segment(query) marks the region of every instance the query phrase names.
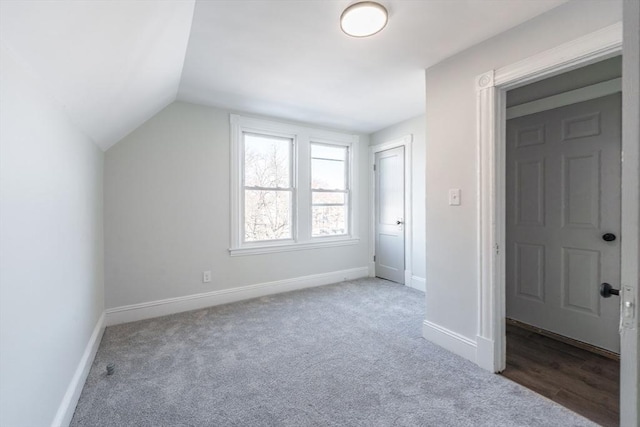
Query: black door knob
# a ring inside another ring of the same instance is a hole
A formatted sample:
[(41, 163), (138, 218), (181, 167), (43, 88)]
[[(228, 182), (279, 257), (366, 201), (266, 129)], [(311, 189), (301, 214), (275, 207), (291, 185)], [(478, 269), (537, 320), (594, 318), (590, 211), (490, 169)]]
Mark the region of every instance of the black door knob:
[(609, 298), (612, 295), (619, 295), (619, 290), (617, 289), (612, 288), (611, 284), (606, 283), (602, 283), (600, 287), (600, 295), (605, 298)]
[(616, 235), (612, 233), (606, 233), (602, 235), (602, 239), (605, 241), (610, 242), (616, 240)]

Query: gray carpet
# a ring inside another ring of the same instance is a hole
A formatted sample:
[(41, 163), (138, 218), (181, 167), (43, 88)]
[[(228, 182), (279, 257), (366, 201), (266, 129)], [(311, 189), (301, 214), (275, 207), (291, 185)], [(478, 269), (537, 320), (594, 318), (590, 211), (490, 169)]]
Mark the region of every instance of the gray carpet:
[[(421, 337), (421, 327), (424, 316), (424, 293), (379, 279), (362, 279), (354, 281), (289, 293), (107, 328), (72, 421), (71, 426), (593, 426), (591, 422), (502, 377), (482, 370), (473, 364), (428, 342)], [(111, 362), (116, 363), (115, 374), (107, 376), (104, 367)]]

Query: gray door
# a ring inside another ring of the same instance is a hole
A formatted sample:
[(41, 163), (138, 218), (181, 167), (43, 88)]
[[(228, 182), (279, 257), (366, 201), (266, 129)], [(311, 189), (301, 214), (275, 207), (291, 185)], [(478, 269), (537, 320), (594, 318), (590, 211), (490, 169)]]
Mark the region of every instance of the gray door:
[(376, 276), (399, 283), (404, 284), (405, 255), (404, 250), (405, 245), (404, 226), (404, 146), (379, 152), (375, 154), (375, 247), (375, 266)]
[[(620, 215), (621, 95), (616, 94), (507, 121), (507, 194), (506, 231), (507, 317), (618, 353), (620, 348), (618, 329), (619, 319), (619, 297), (602, 298), (599, 293), (600, 283), (607, 282), (619, 289), (620, 277)], [(605, 241), (602, 236), (606, 233), (613, 233), (618, 237), (612, 241)]]

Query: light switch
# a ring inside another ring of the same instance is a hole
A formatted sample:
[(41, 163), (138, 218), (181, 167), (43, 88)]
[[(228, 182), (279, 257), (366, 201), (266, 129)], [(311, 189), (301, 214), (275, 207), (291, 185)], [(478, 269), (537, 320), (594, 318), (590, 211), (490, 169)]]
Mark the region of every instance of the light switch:
[(449, 189), (449, 205), (452, 206), (459, 206), (461, 203), (461, 190), (459, 189)]

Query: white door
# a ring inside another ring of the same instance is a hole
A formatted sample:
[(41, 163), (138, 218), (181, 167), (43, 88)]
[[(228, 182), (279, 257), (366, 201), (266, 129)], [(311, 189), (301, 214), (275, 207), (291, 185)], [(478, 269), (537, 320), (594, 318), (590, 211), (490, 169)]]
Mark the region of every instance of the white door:
[(405, 256), (404, 250), (405, 246), (404, 225), (404, 194), (405, 190), (404, 183), (404, 146), (375, 153), (375, 268), (376, 276), (399, 283), (404, 284)]
[[(619, 300), (617, 296), (602, 298), (599, 292), (602, 282), (608, 283), (619, 289), (620, 273), (621, 105), (620, 93), (608, 96), (507, 121), (507, 178), (506, 257), (507, 317), (618, 353), (620, 349), (619, 332)], [(603, 236), (607, 233), (617, 236), (615, 240), (607, 241), (614, 236)]]

